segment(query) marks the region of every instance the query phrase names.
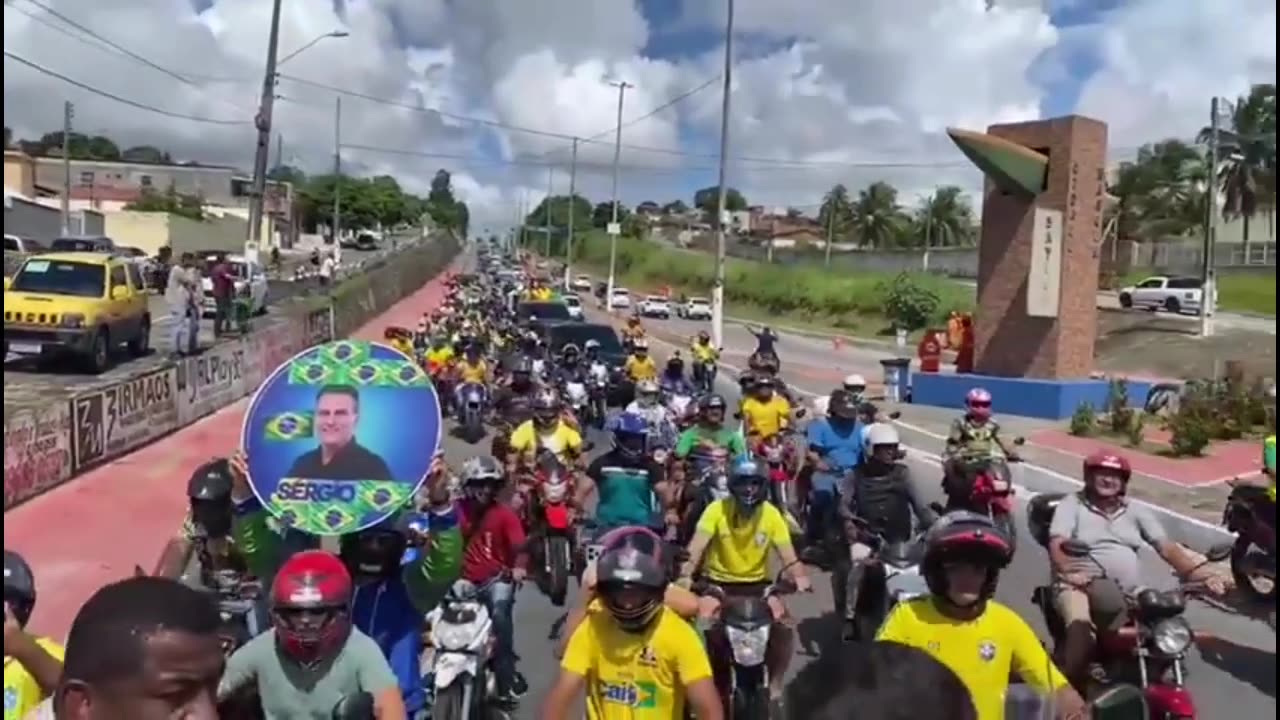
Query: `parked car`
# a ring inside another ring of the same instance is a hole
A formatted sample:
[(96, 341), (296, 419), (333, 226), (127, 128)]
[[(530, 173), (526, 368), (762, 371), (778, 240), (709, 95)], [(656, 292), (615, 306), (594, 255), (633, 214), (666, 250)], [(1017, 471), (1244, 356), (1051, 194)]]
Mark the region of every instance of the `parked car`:
[[(246, 294), (250, 302), (250, 312), (255, 315), (265, 313), (267, 309), (269, 285), (264, 268), (258, 263), (249, 261), (241, 255), (230, 255), (227, 259), (232, 268), (235, 278), (235, 291), (238, 295)], [(216, 312), (216, 302), (213, 296), (212, 280), (206, 271), (202, 279), (203, 294), (202, 315), (207, 318), (213, 318)]]
[(38, 241), (11, 234), (4, 234), (4, 250), (8, 252), (31, 253), (43, 252), (46, 248)]
[[(1201, 310), (1203, 292), (1201, 279), (1196, 277), (1176, 276), (1152, 276), (1133, 285), (1121, 289), (1118, 297), (1120, 305), (1125, 308), (1140, 308), (1152, 310), (1163, 309), (1174, 313), (1189, 312), (1198, 314)], [(1217, 291), (1213, 302), (1217, 302)]]
[(4, 284), (4, 352), (28, 356), (71, 356), (84, 363), (88, 371), (97, 374), (110, 368), (113, 348), (126, 343), (131, 355), (138, 357), (148, 354), (151, 326), (148, 297), (142, 275), (135, 264), (123, 257), (110, 253), (76, 252), (57, 252), (31, 256)]
[(677, 309), (678, 316), (689, 320), (710, 320), (712, 316), (712, 308), (709, 300), (701, 297), (694, 297), (679, 305)]
[(615, 287), (612, 293), (610, 306), (615, 309), (630, 309), (632, 305), (630, 293), (626, 288)]
[(640, 314), (645, 317), (651, 317), (663, 319), (669, 319), (671, 315), (671, 309), (669, 300), (662, 296), (651, 295), (646, 297), (639, 305)]
[(97, 235), (86, 235), (82, 236), (66, 236), (55, 239), (49, 249), (56, 253), (79, 252), (104, 253), (114, 253), (117, 249), (114, 241), (109, 237)]
[(582, 274), (578, 274), (572, 281), (570, 286), (574, 290), (580, 292), (590, 292), (592, 288), (592, 280), (588, 275)]
[(577, 294), (566, 294), (561, 297), (562, 302), (568, 311), (569, 315), (573, 320), (580, 321), (584, 321), (584, 312), (581, 300)]
[(565, 303), (558, 301), (526, 301), (517, 303), (515, 313), (518, 322), (525, 322), (535, 318), (539, 320), (566, 321), (574, 319)]

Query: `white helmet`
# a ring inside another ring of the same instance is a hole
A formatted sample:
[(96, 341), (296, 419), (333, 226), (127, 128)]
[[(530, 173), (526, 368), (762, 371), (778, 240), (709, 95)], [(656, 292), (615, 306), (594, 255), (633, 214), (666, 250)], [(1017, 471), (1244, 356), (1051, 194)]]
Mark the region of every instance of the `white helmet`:
[(655, 395), (660, 392), (660, 388), (656, 382), (649, 379), (645, 379), (636, 384), (635, 390), (637, 394), (644, 395)]
[(842, 384), (845, 390), (852, 390), (856, 388), (861, 389), (865, 389), (867, 385), (866, 379), (862, 375), (854, 373), (845, 377)]
[(896, 446), (900, 444), (900, 440), (899, 435), (895, 427), (887, 423), (874, 423), (868, 427), (864, 439), (865, 450), (869, 453), (877, 446), (890, 445)]

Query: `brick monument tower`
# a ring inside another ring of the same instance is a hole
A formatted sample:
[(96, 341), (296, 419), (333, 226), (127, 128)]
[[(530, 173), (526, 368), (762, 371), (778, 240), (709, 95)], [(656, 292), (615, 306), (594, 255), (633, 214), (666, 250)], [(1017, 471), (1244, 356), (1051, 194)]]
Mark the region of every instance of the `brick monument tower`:
[(1093, 369), (1097, 314), (1096, 301), (1104, 205), (1107, 126), (1101, 121), (1075, 115), (1037, 121), (989, 126), (986, 134), (954, 129), (948, 131), (955, 144), (986, 174), (979, 253), (978, 306), (975, 327), (975, 373), (986, 375), (1056, 380), (1087, 378)]

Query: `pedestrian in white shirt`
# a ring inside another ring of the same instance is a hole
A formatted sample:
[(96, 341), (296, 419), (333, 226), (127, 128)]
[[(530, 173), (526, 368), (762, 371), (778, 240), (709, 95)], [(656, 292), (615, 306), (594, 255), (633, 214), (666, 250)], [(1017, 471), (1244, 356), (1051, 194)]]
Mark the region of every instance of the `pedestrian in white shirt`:
[(337, 268), (337, 264), (332, 254), (328, 254), (324, 258), (321, 265), (319, 273), (320, 281), (322, 287), (327, 287), (332, 281)]

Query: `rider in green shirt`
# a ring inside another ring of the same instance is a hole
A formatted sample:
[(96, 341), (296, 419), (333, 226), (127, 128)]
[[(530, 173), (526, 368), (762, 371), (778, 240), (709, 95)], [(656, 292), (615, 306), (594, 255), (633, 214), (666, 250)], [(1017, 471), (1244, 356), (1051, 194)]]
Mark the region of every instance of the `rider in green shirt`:
[(728, 454), (730, 461), (746, 454), (745, 441), (739, 432), (724, 425), (727, 404), (723, 397), (717, 394), (709, 394), (699, 401), (697, 424), (682, 432), (677, 441), (675, 450), (676, 470), (682, 480), (685, 476), (683, 466), (687, 460), (697, 465), (708, 460), (718, 451)]

